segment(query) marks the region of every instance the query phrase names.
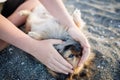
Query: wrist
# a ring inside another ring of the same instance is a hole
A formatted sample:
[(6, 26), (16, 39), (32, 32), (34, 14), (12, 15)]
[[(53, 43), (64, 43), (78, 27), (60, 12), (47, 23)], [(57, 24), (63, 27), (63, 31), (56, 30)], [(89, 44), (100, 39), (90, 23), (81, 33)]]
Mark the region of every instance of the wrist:
[[(23, 50), (32, 55), (33, 55), (33, 54), (36, 50), (36, 48), (34, 48), (38, 45), (38, 41), (30, 37), (29, 38), (25, 38), (24, 41), (23, 45), (24, 44), (25, 45), (21, 46), (23, 49)], [(36, 46), (36, 44), (37, 44), (37, 45)]]

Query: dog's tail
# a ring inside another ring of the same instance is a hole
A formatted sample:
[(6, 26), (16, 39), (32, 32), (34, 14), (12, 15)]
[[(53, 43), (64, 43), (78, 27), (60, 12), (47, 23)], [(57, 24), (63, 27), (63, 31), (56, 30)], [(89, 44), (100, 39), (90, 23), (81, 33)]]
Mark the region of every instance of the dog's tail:
[(18, 13), (22, 16), (29, 16), (31, 13), (31, 11), (27, 10), (22, 10)]

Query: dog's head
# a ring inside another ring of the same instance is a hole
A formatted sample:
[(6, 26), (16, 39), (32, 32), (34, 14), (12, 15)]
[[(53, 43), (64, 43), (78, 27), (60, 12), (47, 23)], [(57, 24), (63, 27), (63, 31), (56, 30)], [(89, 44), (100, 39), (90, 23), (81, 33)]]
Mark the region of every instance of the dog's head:
[(92, 59), (93, 61), (94, 56), (92, 53), (90, 56), (83, 66), (79, 68), (78, 66), (77, 68), (78, 63), (80, 60), (82, 56), (82, 53), (83, 49), (81, 45), (77, 42), (73, 40), (68, 40), (66, 41), (62, 44), (55, 45), (55, 47), (60, 54), (74, 67), (74, 72), (72, 77), (77, 80), (79, 80), (79, 78), (82, 79), (86, 79), (87, 78), (88, 79), (90, 75), (91, 77), (91, 70), (90, 72), (91, 63)]
[(76, 67), (79, 61), (81, 56), (82, 56), (82, 49), (81, 45), (77, 42), (73, 40), (68, 40), (63, 43), (64, 44), (55, 45), (55, 47), (60, 54), (71, 64), (74, 68)]

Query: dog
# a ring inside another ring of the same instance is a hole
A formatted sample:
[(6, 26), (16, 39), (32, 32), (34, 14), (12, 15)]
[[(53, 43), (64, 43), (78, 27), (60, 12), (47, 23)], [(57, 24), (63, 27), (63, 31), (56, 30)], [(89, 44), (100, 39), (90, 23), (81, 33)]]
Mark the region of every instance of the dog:
[[(26, 27), (26, 33), (31, 37), (37, 40), (54, 39), (60, 39), (64, 41), (64, 42), (65, 43), (61, 44), (54, 45), (55, 48), (63, 57), (64, 58), (74, 67), (74, 72), (67, 77), (66, 80), (79, 80), (83, 78), (83, 77), (87, 77), (91, 76), (89, 69), (91, 64), (92, 64), (92, 60), (94, 59), (94, 55), (92, 53), (90, 56), (83, 66), (77, 67), (78, 63), (79, 62), (82, 55), (82, 51), (83, 49), (81, 45), (76, 41), (68, 34), (66, 26), (63, 25), (58, 22), (60, 21), (56, 21), (58, 20), (52, 16), (45, 8), (41, 3), (39, 6), (37, 6), (31, 11), (24, 10), (20, 11), (20, 15), (23, 16), (27, 16)], [(86, 23), (82, 20), (80, 10), (76, 9), (71, 16), (73, 19), (75, 23), (79, 28), (80, 30), (85, 24)], [(58, 74), (50, 70), (48, 71), (55, 77), (60, 75), (56, 75)]]

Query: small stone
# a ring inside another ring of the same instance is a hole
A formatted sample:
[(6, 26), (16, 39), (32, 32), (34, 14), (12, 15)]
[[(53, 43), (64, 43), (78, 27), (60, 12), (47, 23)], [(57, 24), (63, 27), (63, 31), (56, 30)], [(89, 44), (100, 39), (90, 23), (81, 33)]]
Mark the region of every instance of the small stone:
[(120, 28), (120, 25), (118, 25), (118, 28)]
[(120, 42), (115, 42), (115, 46), (120, 46)]
[(105, 34), (105, 31), (102, 31), (103, 34)]
[(102, 66), (99, 65), (99, 66), (96, 67), (100, 69), (100, 67)]
[(26, 62), (22, 62), (21, 65), (24, 65), (25, 63)]
[(103, 66), (100, 68), (103, 69)]
[(102, 57), (105, 58), (104, 54)]
[(115, 38), (111, 36), (110, 39), (114, 39)]
[(105, 42), (108, 43), (107, 39)]
[(113, 67), (113, 65), (110, 66)]
[(11, 48), (9, 48), (9, 52), (12, 53), (14, 53), (12, 51), (14, 50)]
[(110, 22), (111, 23), (113, 23), (112, 19)]
[(13, 64), (13, 62), (8, 62), (11, 64)]
[(100, 38), (104, 38), (104, 36), (100, 36)]

